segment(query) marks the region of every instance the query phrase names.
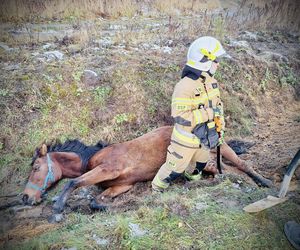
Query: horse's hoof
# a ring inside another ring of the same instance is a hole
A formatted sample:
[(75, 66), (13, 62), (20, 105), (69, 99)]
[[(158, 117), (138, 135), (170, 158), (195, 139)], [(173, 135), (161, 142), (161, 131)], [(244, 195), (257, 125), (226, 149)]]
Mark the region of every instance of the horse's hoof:
[(90, 209), (94, 211), (99, 211), (103, 212), (101, 211), (105, 211), (107, 210), (107, 206), (99, 204), (94, 200), (96, 199), (93, 199), (90, 203)]
[(59, 196), (57, 195), (55, 196), (51, 199), (53, 201), (51, 202), (56, 202), (59, 198)]
[(256, 182), (256, 183), (258, 186), (263, 187), (269, 188), (274, 187), (274, 185), (272, 181), (263, 177), (259, 176), (255, 178), (252, 179)]
[(260, 183), (262, 187), (265, 187), (270, 188), (274, 186), (272, 181), (265, 178), (261, 180), (260, 179)]
[(61, 222), (63, 219), (63, 215), (61, 214), (54, 214), (52, 215), (47, 218), (48, 222), (52, 224)]
[(63, 208), (59, 203), (55, 202), (53, 206), (53, 210), (54, 214), (61, 214), (63, 212)]

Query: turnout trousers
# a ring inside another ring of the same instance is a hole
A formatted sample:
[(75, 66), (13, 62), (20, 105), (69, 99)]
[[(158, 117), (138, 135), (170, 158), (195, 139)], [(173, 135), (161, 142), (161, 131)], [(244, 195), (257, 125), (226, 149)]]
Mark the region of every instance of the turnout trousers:
[(204, 148), (203, 146), (197, 147), (191, 147), (185, 146), (175, 141), (171, 141), (171, 143), (168, 148), (166, 162), (162, 165), (152, 182), (152, 188), (155, 190), (162, 190), (168, 187), (173, 180), (174, 180), (184, 172), (188, 170), (192, 172), (196, 169), (196, 165), (202, 168), (200, 171), (204, 168), (209, 159), (209, 149)]

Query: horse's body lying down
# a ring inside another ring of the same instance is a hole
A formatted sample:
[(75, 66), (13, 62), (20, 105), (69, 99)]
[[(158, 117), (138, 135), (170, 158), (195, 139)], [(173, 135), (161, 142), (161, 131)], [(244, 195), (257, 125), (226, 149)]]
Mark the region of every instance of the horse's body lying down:
[[(35, 204), (39, 202), (43, 193), (55, 182), (63, 178), (74, 178), (67, 183), (54, 206), (54, 211), (58, 213), (62, 211), (69, 196), (73, 190), (79, 187), (97, 184), (106, 189), (97, 198), (97, 202), (107, 198), (114, 197), (129, 190), (137, 182), (152, 180), (160, 167), (165, 162), (167, 150), (170, 140), (173, 127), (169, 126), (165, 126), (154, 130), (144, 135), (133, 140), (108, 146), (99, 145), (88, 147), (77, 141), (74, 146), (72, 141), (61, 145), (48, 146), (44, 145), (36, 151), (36, 155), (33, 159), (33, 169), (26, 187), (24, 191), (23, 200), (25, 204)], [(227, 144), (221, 146), (221, 152), (225, 157), (233, 162), (239, 168), (242, 164), (239, 159)], [(265, 179), (247, 168), (241, 167), (241, 170), (256, 177), (258, 181), (264, 181)]]
[[(167, 149), (169, 144), (172, 131), (172, 126), (168, 126), (159, 128), (133, 140), (122, 143), (114, 144), (103, 148), (99, 147), (97, 152), (90, 158), (85, 167), (81, 155), (71, 148), (66, 150), (62, 147), (55, 148), (44, 145), (36, 151), (38, 155), (34, 157), (33, 168), (29, 181), (25, 189), (23, 199), (24, 203), (34, 204), (40, 201), (43, 193), (53, 183), (65, 177), (70, 178), (78, 177), (69, 181), (64, 188), (63, 191), (54, 206), (57, 210), (62, 210), (67, 199), (70, 193), (75, 189), (82, 186), (97, 184), (106, 189), (97, 200), (107, 197), (114, 197), (128, 190), (137, 182), (152, 180), (160, 167), (165, 162)], [(50, 181), (45, 180), (50, 168), (51, 167), (54, 177), (49, 179)], [(82, 175), (82, 168), (86, 168), (86, 172)], [(93, 152), (93, 149), (85, 147), (89, 150)]]

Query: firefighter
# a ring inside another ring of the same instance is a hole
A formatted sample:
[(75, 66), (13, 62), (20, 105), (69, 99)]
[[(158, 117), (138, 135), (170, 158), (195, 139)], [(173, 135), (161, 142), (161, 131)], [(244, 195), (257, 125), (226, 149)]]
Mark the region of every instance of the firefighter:
[[(218, 58), (227, 55), (220, 42), (212, 37), (207, 36), (199, 38), (192, 43), (188, 51), (187, 58), (187, 62), (183, 70), (181, 79), (176, 85), (172, 97), (172, 102), (171, 113), (175, 123), (171, 138), (171, 142), (168, 148), (166, 161), (161, 167), (152, 182), (152, 190), (161, 192), (167, 188), (171, 182), (184, 173), (186, 177), (191, 180), (199, 179), (201, 172), (205, 167), (209, 159), (209, 150), (214, 148), (223, 142), (225, 126), (224, 120), (223, 107), (217, 82), (213, 76), (218, 68)], [(190, 165), (194, 168), (191, 172), (186, 171)]]

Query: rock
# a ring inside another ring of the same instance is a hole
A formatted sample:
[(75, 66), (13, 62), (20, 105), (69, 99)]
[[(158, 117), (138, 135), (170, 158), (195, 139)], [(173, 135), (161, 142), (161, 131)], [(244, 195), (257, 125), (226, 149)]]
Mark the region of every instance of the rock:
[(239, 38), (247, 41), (258, 41), (258, 37), (257, 34), (247, 31), (244, 31), (240, 33)]
[(62, 221), (64, 217), (63, 218), (63, 214), (53, 214), (49, 217), (48, 218), (48, 222), (51, 223), (58, 223)]
[(109, 242), (107, 239), (104, 239), (100, 238), (95, 234), (94, 233), (93, 238), (95, 241), (97, 245), (102, 246), (107, 246)]
[(8, 52), (14, 50), (14, 49), (9, 47), (9, 46), (4, 43), (0, 42), (0, 48)]
[(146, 234), (147, 232), (147, 230), (145, 230), (141, 229), (139, 225), (138, 224), (130, 223), (129, 222), (129, 227), (131, 232), (131, 236), (134, 237), (140, 237)]
[(66, 248), (62, 247), (64, 248), (61, 248), (61, 250), (77, 250), (77, 247)]
[(278, 62), (279, 61), (287, 63), (289, 61), (288, 58), (278, 53), (273, 52), (269, 51), (266, 51), (262, 52), (262, 53), (258, 55), (261, 59), (268, 61), (274, 61)]
[(52, 47), (54, 45), (50, 43), (47, 43), (41, 47), (45, 50), (46, 50)]
[(20, 65), (18, 64), (12, 64), (14, 65), (9, 65), (5, 67), (3, 68), (8, 71), (12, 71), (21, 69)]
[(151, 48), (153, 50), (159, 50), (160, 48), (161, 47), (155, 44), (153, 44)]
[(238, 183), (234, 183), (232, 184), (233, 188), (240, 189), (240, 185)]
[(95, 41), (95, 43), (101, 48), (107, 48), (111, 47), (113, 43), (110, 37), (105, 37), (103, 38)]
[(146, 43), (142, 43), (144, 44), (141, 44), (141, 47), (146, 50), (150, 48), (151, 47), (150, 44)]
[(44, 55), (46, 57), (47, 61), (58, 60), (63, 60), (64, 54), (62, 52), (55, 50), (56, 51), (52, 51), (44, 52), (43, 56)]
[(99, 78), (98, 74), (95, 72), (91, 70), (84, 70), (84, 71), (81, 77), (81, 81), (86, 85), (88, 86), (92, 86), (93, 87), (98, 85), (100, 79)]
[(163, 47), (163, 53), (171, 54), (172, 50), (173, 49), (167, 46), (165, 47)]
[(231, 40), (229, 44), (230, 47), (237, 48), (243, 48), (247, 50), (250, 50), (251, 48), (250, 44), (247, 41), (243, 40), (239, 41), (235, 40)]
[(170, 47), (174, 46), (174, 44), (173, 40), (168, 40), (167, 42), (167, 46), (172, 46)]

